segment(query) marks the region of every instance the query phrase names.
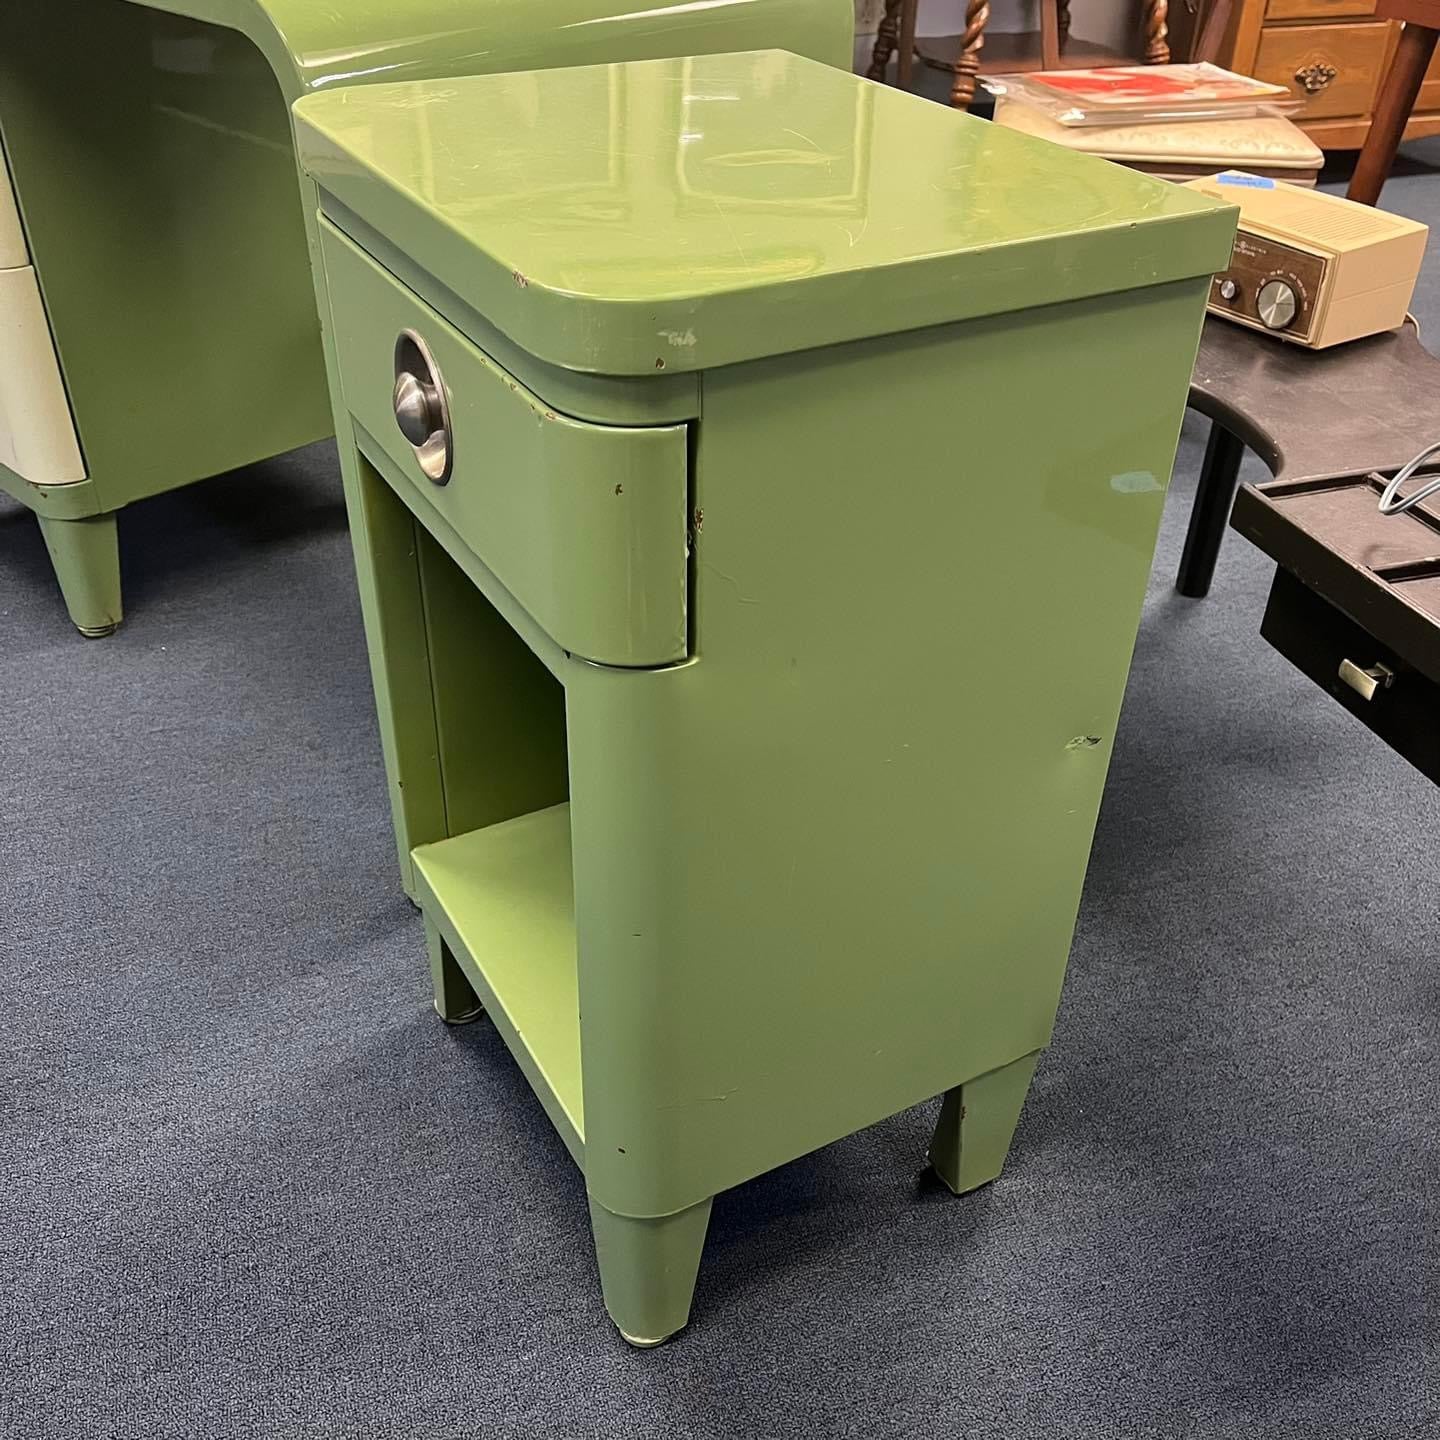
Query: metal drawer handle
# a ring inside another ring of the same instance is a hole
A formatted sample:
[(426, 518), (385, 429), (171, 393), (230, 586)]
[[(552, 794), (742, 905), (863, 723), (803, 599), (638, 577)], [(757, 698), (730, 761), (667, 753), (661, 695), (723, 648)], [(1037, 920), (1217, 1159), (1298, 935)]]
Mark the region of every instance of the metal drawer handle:
[(424, 340), (415, 331), (407, 330), (397, 340), (394, 359), (395, 381), (393, 396), (393, 408), (398, 428), (413, 450), (423, 473), (437, 485), (445, 485), (450, 478), (453, 466), (453, 452), (447, 392), (442, 376)]
[(1337, 76), (1338, 72), (1334, 66), (1323, 62), (1315, 62), (1296, 71), (1294, 78), (1301, 85), (1308, 95), (1313, 96), (1328, 87)]
[(394, 391), (394, 409), (398, 425), (402, 433), (413, 446), (419, 448), (442, 426), (439, 391), (433, 384), (425, 382), (409, 371), (404, 371), (397, 378)]
[(1342, 659), (1338, 673), (1339, 679), (1367, 701), (1372, 700), (1378, 689), (1388, 688), (1393, 682), (1395, 673), (1383, 664), (1377, 663), (1369, 667), (1362, 667), (1348, 659)]

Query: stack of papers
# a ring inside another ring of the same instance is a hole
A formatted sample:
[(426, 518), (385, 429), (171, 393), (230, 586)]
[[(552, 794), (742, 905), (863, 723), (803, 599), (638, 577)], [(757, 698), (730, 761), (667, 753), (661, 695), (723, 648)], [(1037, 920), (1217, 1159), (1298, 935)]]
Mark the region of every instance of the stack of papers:
[(1239, 119), (1256, 116), (1281, 116), (1296, 112), (1303, 104), (1284, 87), (1243, 76), (1206, 63), (1046, 71), (981, 77), (985, 87), (999, 98), (1033, 107), (1055, 123), (1067, 126), (1116, 126), (1184, 120)]

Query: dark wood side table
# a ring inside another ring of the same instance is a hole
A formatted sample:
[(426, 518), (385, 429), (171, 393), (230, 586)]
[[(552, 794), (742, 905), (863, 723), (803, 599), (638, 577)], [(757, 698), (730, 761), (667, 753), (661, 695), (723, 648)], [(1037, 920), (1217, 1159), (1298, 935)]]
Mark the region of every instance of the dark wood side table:
[[(1440, 506), (1424, 501), (1403, 515), (1382, 516), (1378, 508), (1383, 479), (1440, 438), (1440, 362), (1422, 347), (1414, 325), (1318, 353), (1211, 319), (1205, 326), (1189, 402), (1213, 421), (1176, 585), (1183, 595), (1207, 594), (1226, 521), (1278, 562), (1261, 629), (1264, 638), (1329, 695), (1435, 783), (1440, 783), (1440, 730), (1433, 722), (1440, 705)], [(1406, 22), (1348, 193), (1363, 204), (1377, 201), (1435, 48), (1440, 0), (1379, 0), (1377, 14)], [(1275, 478), (1234, 493), (1245, 447), (1255, 450)]]
[[(1177, 591), (1195, 599), (1208, 593), (1246, 445), (1255, 448), (1277, 479), (1395, 469), (1440, 435), (1440, 363), (1421, 347), (1413, 327), (1316, 353), (1213, 319), (1206, 324), (1192, 383), (1190, 407), (1210, 416), (1213, 423), (1177, 579)], [(1346, 194), (1348, 199), (1375, 205), (1390, 171), (1423, 78), (1433, 56), (1440, 19), (1440, 0), (1378, 0), (1377, 15), (1406, 23), (1398, 49), (1382, 87), (1375, 115)]]
[[(1372, 731), (1435, 782), (1440, 784), (1440, 728), (1433, 722), (1440, 705), (1440, 508), (1426, 501), (1408, 514), (1386, 517), (1377, 510), (1382, 483), (1370, 473), (1390, 474), (1440, 437), (1440, 361), (1423, 349), (1413, 326), (1318, 353), (1275, 342), (1213, 319), (1206, 327), (1192, 383), (1190, 406), (1212, 417), (1213, 428), (1176, 584), (1182, 595), (1203, 596), (1208, 589), (1227, 516), (1232, 526), (1278, 562), (1260, 635)], [(1235, 491), (1236, 472), (1247, 445), (1260, 456), (1275, 478)]]
[(1190, 407), (1212, 418), (1213, 424), (1177, 578), (1179, 593), (1199, 598), (1208, 592), (1246, 447), (1255, 450), (1276, 479), (1289, 481), (1396, 469), (1440, 435), (1440, 362), (1422, 347), (1413, 326), (1315, 353), (1211, 318), (1205, 326), (1190, 389)]

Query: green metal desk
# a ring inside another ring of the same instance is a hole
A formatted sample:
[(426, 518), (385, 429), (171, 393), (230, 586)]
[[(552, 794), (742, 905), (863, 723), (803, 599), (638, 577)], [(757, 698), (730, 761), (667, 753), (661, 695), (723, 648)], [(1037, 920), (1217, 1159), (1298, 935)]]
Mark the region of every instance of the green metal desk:
[(713, 1195), (929, 1096), (946, 1094), (931, 1160), (957, 1193), (999, 1174), (1036, 1060), (1050, 1034), (1212, 271), (1228, 261), (1236, 213), (1178, 188), (1023, 137), (792, 55), (767, 52), (370, 87), (306, 97), (296, 108), (301, 158), (320, 186), (322, 256), (343, 426), (359, 479), (350, 498), (403, 874), (425, 913), (438, 1011), (454, 1022), (488, 1011), (585, 1175), (606, 1305), (627, 1340), (655, 1344), (684, 1325)]
[(352, 0), (24, 0), (0, 14), (0, 488), (37, 513), (71, 617), (87, 636), (110, 633), (122, 615), (115, 514), (132, 501), (288, 450), (332, 432), (332, 421), (306, 241), (313, 242), (314, 191), (296, 173), (288, 105), (304, 92), (392, 77), (487, 71), (774, 44), (849, 68), (853, 14), (848, 0), (648, 0)]

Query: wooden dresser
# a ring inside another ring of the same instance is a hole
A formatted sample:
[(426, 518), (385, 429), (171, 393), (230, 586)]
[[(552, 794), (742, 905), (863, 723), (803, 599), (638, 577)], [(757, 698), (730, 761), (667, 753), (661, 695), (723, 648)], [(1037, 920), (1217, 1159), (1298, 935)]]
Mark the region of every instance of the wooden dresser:
[[(1287, 86), (1306, 106), (1295, 118), (1323, 150), (1358, 148), (1364, 143), (1375, 99), (1401, 28), (1396, 22), (1375, 19), (1375, 0), (1239, 0), (1219, 63), (1236, 71)], [(1440, 58), (1428, 72), (1405, 135), (1408, 140), (1440, 132)], [(1177, 30), (1183, 29), (1186, 6), (1171, 7)], [(1181, 44), (1176, 53), (1187, 53)]]

